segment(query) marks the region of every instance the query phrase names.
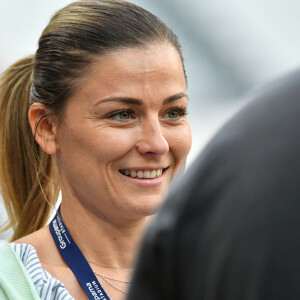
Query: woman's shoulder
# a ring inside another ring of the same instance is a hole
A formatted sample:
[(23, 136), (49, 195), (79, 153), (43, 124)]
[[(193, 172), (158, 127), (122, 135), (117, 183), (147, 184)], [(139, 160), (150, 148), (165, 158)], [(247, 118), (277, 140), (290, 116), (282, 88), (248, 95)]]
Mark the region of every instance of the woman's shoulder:
[[(59, 262), (60, 257), (56, 255), (55, 245), (50, 236), (46, 227), (36, 232), (18, 240), (10, 244), (6, 242), (0, 242), (0, 264), (8, 258), (6, 257), (14, 257), (14, 260), (18, 262), (20, 267), (24, 272), (23, 277), (26, 277), (27, 281), (32, 285), (38, 296), (38, 299), (47, 299), (51, 300), (62, 299), (69, 300), (74, 299), (69, 293), (62, 282), (47, 271), (43, 266), (54, 265), (59, 265), (60, 261)], [(14, 274), (16, 267), (6, 263), (6, 268), (11, 268)], [(31, 300), (36, 298), (27, 298)]]
[(69, 300), (74, 298), (69, 294), (64, 285), (64, 284), (49, 273), (43, 268), (40, 260), (37, 254), (36, 250), (32, 245), (23, 243), (12, 243), (11, 246), (13, 247), (14, 251), (19, 258), (23, 264), (26, 270), (34, 285), (37, 292), (41, 299), (61, 299), (62, 297)]
[(27, 244), (32, 246), (36, 251), (41, 260), (43, 260), (43, 256), (46, 254), (47, 250), (48, 249), (54, 246), (51, 242), (52, 242), (52, 239), (49, 231), (48, 226), (47, 226), (40, 229), (35, 232), (30, 234), (15, 241), (14, 242), (14, 243), (19, 244)]
[[(69, 294), (64, 298), (65, 300), (69, 299), (80, 298), (83, 292), (76, 278), (65, 262), (62, 258), (57, 248), (49, 230), (49, 226), (47, 226), (27, 236), (16, 241), (15, 242), (19, 251), (20, 256), (24, 255), (24, 263), (29, 269), (31, 266), (31, 258), (25, 261), (25, 259), (29, 255), (23, 251), (25, 251), (25, 245), (31, 245), (31, 252), (34, 251), (39, 262), (39, 264), (35, 267), (39, 269), (35, 270), (33, 269), (29, 270), (35, 283), (38, 279), (42, 279), (39, 283), (43, 283), (48, 280), (56, 280), (56, 284), (58, 282), (64, 287), (65, 291), (69, 291), (72, 293), (73, 297)], [(35, 275), (37, 271), (41, 275)], [(57, 298), (48, 298), (52, 300)], [(61, 299), (61, 296), (56, 299)], [(26, 263), (30, 263), (27, 266)], [(33, 276), (39, 276), (37, 278)], [(41, 290), (45, 288), (41, 288)]]
[(43, 266), (49, 266), (53, 265), (58, 266), (65, 266), (65, 263), (62, 258), (54, 242), (49, 230), (49, 226), (46, 226), (33, 233), (32, 233), (13, 242), (16, 244), (28, 244), (33, 248), (37, 255), (40, 261)]

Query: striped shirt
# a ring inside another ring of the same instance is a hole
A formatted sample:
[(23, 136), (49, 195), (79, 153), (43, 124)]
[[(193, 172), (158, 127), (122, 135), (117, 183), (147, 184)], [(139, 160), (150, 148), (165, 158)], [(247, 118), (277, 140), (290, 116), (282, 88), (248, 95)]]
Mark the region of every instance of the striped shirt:
[(19, 257), (23, 263), (29, 275), (30, 276), (39, 296), (40, 296), (41, 300), (75, 300), (69, 293), (64, 286), (63, 283), (58, 280), (50, 274), (43, 268), (42, 269), (41, 263), (33, 246), (26, 244), (20, 244), (12, 243), (13, 248), (15, 252)]

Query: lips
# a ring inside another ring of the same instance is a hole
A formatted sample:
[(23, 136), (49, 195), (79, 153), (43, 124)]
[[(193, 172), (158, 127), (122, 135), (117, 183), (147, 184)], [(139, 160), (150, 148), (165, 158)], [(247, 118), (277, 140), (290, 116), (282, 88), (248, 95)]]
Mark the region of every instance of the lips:
[(153, 179), (158, 177), (162, 175), (164, 169), (160, 168), (162, 169), (148, 170), (126, 170), (128, 169), (120, 170), (120, 171), (123, 175), (128, 176), (133, 178), (146, 179)]

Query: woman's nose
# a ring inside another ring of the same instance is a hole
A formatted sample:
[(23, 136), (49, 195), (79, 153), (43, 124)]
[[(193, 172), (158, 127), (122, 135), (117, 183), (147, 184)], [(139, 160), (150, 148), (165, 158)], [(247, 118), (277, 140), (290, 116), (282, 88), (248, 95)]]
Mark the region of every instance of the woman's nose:
[(146, 122), (142, 125), (142, 129), (138, 141), (135, 146), (138, 152), (142, 155), (161, 155), (167, 153), (169, 150), (169, 145), (165, 137), (162, 132), (161, 127), (159, 120), (153, 121), (153, 120), (146, 123)]

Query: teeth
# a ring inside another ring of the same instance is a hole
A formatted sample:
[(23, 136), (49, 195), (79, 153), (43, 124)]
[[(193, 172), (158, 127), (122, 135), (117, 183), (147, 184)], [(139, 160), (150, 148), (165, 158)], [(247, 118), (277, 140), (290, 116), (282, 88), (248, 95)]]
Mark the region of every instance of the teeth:
[[(136, 171), (132, 170), (130, 172), (130, 177), (136, 177)], [(126, 170), (125, 173), (126, 175)]]
[(123, 170), (120, 172), (126, 175), (131, 177), (136, 178), (136, 177), (141, 179), (145, 178), (146, 179), (152, 179), (158, 177), (162, 175), (162, 169), (157, 169), (159, 170), (151, 170), (153, 171), (147, 170), (144, 171), (140, 170), (137, 171), (133, 170)]
[(151, 171), (150, 177), (153, 178), (155, 178), (157, 175), (157, 171), (153, 170), (154, 171)]

